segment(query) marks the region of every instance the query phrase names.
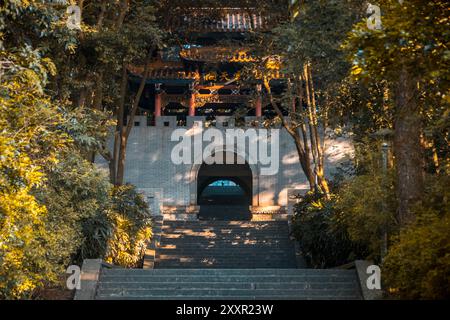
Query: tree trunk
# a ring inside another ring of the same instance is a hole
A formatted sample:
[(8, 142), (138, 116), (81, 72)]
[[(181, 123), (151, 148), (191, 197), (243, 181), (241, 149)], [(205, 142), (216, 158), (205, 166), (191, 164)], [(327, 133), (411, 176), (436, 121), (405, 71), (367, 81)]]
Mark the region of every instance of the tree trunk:
[(115, 184), (118, 185), (122, 185), (124, 181), (124, 177), (126, 157), (126, 149), (128, 141), (129, 136), (131, 132), (134, 122), (134, 118), (136, 114), (139, 104), (140, 99), (144, 90), (149, 71), (149, 59), (145, 59), (145, 65), (143, 75), (140, 84), (139, 88), (134, 98), (132, 106), (126, 126), (123, 127), (120, 133), (119, 142), (120, 140), (119, 149), (117, 164), (117, 172)]
[(318, 179), (318, 183), (327, 198), (329, 198), (329, 194), (330, 192), (329, 188), (328, 183), (325, 177), (324, 160), (324, 154), (322, 144), (322, 140), (319, 134), (318, 129), (319, 124), (318, 119), (316, 108), (315, 92), (313, 83), (312, 78), (311, 66), (309, 65), (307, 66), (308, 74), (308, 78), (310, 82), (312, 108), (313, 124), (313, 132), (315, 139), (316, 146), (315, 146), (317, 154), (317, 165), (316, 174)]
[[(316, 186), (313, 172), (311, 166), (310, 152), (309, 152), (307, 143), (303, 145), (301, 136), (296, 128), (292, 128), (285, 118), (281, 111), (274, 100), (268, 81), (264, 81), (265, 86), (269, 96), (270, 102), (275, 111), (280, 118), (283, 126), (293, 139), (296, 147), (299, 159), (300, 164), (305, 175), (308, 181), (310, 186), (310, 191), (315, 190), (315, 186)], [(303, 141), (306, 141), (306, 131), (302, 130), (303, 136)]]
[(116, 116), (117, 122), (116, 129), (114, 133), (114, 141), (112, 161), (114, 163), (109, 167), (114, 170), (113, 174), (111, 175), (113, 178), (111, 183), (116, 184), (117, 182), (117, 173), (118, 161), (120, 157), (119, 153), (121, 144), (121, 137), (125, 131), (123, 130), (124, 124), (125, 108), (124, 108), (126, 93), (127, 95), (127, 85), (128, 79), (127, 75), (126, 66), (124, 62), (122, 65), (122, 75), (120, 89), (120, 93), (118, 101), (118, 107), (116, 112)]
[(123, 0), (120, 2), (120, 6), (118, 18), (116, 21), (116, 26), (115, 24), (116, 30), (122, 29), (121, 28), (122, 26), (126, 15), (128, 11), (129, 7), (129, 0)]
[(305, 175), (308, 181), (310, 191), (314, 191), (315, 189), (315, 181), (313, 171), (311, 165), (310, 154), (306, 152), (302, 149), (302, 143), (300, 139), (300, 137), (294, 136), (293, 136), (296, 147), (299, 157), (300, 164)]
[(93, 109), (98, 110), (102, 110), (103, 108), (102, 101), (103, 103), (103, 79), (104, 73), (102, 69), (98, 74), (94, 91), (93, 105)]
[(128, 139), (125, 135), (125, 134), (122, 133), (119, 137), (119, 149), (117, 165), (117, 172), (115, 182), (116, 185), (122, 185), (124, 181), (125, 166), (126, 160), (126, 150)]
[(330, 193), (328, 183), (325, 176), (324, 167), (324, 155), (320, 137), (318, 131), (318, 120), (316, 108), (316, 104), (314, 86), (312, 78), (311, 67), (309, 64), (305, 64), (304, 69), (304, 74), (306, 93), (306, 98), (308, 113), (308, 120), (310, 135), (310, 140), (313, 159), (315, 166), (314, 172), (316, 179), (316, 183), (322, 193), (328, 198)]
[(305, 153), (304, 158), (304, 165), (301, 166), (304, 167), (304, 172), (307, 177), (310, 187), (310, 191), (316, 191), (316, 184), (313, 172), (311, 165), (311, 151), (310, 147), (308, 143), (308, 139), (307, 128), (305, 122), (303, 108), (304, 96), (303, 83), (303, 79), (300, 75), (295, 82), (297, 87), (297, 91), (299, 106), (294, 112), (299, 114), (302, 120), (299, 124), (300, 133), (303, 140), (304, 152)]
[(101, 30), (103, 26), (104, 17), (105, 17), (107, 3), (106, 0), (102, 0), (101, 6), (101, 10), (97, 21), (97, 30)]
[(418, 105), (417, 84), (410, 76), (405, 67), (401, 72), (399, 78), (396, 88), (396, 95), (395, 99), (396, 107), (396, 111), (394, 123), (394, 152), (396, 167), (396, 190), (398, 202), (398, 215), (399, 221), (402, 226), (414, 220), (414, 216), (412, 210), (412, 206), (420, 200), (422, 195), (424, 179), (423, 172), (423, 150), (420, 137), (422, 124)]

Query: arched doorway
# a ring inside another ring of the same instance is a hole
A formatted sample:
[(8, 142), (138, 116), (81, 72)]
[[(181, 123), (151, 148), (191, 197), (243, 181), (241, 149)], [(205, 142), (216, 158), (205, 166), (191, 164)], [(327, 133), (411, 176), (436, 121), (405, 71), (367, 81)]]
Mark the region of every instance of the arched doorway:
[(210, 219), (219, 220), (251, 220), (251, 215), (249, 207), (252, 203), (253, 186), (252, 179), (252, 172), (248, 164), (202, 164), (198, 172), (197, 181), (197, 204), (200, 206), (199, 219), (206, 220)]

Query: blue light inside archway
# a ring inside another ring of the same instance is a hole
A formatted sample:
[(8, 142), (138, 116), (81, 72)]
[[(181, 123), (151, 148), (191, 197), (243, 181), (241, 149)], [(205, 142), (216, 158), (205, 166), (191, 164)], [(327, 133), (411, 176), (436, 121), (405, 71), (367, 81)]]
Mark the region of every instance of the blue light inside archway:
[(218, 187), (234, 187), (238, 186), (235, 182), (228, 180), (217, 180), (207, 186)]

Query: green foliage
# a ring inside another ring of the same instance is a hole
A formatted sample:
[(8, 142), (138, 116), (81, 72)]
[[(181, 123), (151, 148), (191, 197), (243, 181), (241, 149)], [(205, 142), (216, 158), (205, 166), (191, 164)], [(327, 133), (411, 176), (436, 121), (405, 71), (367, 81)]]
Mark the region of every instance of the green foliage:
[[(419, 0), (405, 1), (401, 4), (396, 0), (377, 1), (382, 13), (382, 30), (369, 30), (364, 20), (354, 26), (343, 43), (342, 49), (347, 53), (347, 61), (353, 65), (350, 72), (352, 80), (356, 80), (365, 86), (372, 96), (362, 98), (362, 105), (354, 104), (355, 108), (351, 108), (347, 105), (341, 104), (342, 109), (346, 110), (356, 117), (358, 128), (365, 128), (372, 132), (381, 127), (392, 129), (393, 125), (392, 119), (399, 115), (398, 111), (399, 106), (391, 101), (396, 98), (395, 89), (402, 83), (399, 79), (401, 71), (408, 72), (408, 78), (415, 81), (418, 94), (414, 101), (420, 108), (419, 112), (424, 128), (424, 137), (431, 143), (427, 146), (433, 148), (441, 167), (448, 164), (449, 145), (448, 140), (448, 113), (450, 100), (449, 87), (450, 52), (448, 46), (450, 23), (449, 14), (450, 6), (448, 1), (437, 1)], [(360, 126), (362, 118), (361, 114), (370, 116), (364, 126)], [(432, 164), (432, 150), (428, 150), (428, 164)], [(384, 87), (384, 93), (376, 95), (377, 87)], [(386, 94), (388, 98), (384, 103), (376, 102)], [(350, 96), (355, 96), (353, 91), (352, 95), (346, 93), (347, 100), (353, 102)], [(371, 107), (369, 111), (365, 110), (361, 111), (361, 106)]]
[(87, 107), (79, 107), (64, 113), (64, 115), (67, 120), (65, 126), (65, 130), (70, 136), (80, 151), (84, 154), (101, 149), (103, 142), (107, 140), (107, 138), (110, 133), (109, 129), (114, 122), (111, 119), (111, 115), (109, 112), (86, 108)]
[(365, 21), (361, 21), (349, 34), (344, 47), (350, 53), (349, 60), (353, 65), (353, 75), (358, 78), (364, 78), (368, 77), (380, 80), (390, 80), (397, 79), (400, 70), (406, 66), (413, 75), (419, 76), (423, 83), (430, 81), (444, 85), (443, 80), (448, 77), (449, 53), (447, 43), (450, 22), (448, 17), (449, 5), (448, 1), (439, 1), (417, 0), (405, 1), (401, 4), (396, 0), (383, 0), (378, 2), (383, 14), (381, 30), (372, 30), (368, 29)]
[(347, 230), (349, 237), (352, 241), (364, 244), (369, 250), (369, 254), (366, 258), (372, 259), (376, 261), (380, 261), (381, 252), (384, 245), (384, 234), (391, 235), (397, 230), (397, 223), (394, 217), (395, 213), (396, 203), (395, 193), (392, 174), (386, 175), (382, 174), (378, 171), (373, 171), (366, 174), (356, 176), (344, 182), (339, 191), (336, 207), (338, 214), (336, 218), (341, 225)]
[[(347, 106), (349, 102), (345, 96), (345, 101), (340, 101), (340, 88), (345, 82), (351, 63), (345, 59), (345, 53), (341, 48), (342, 42), (346, 39), (346, 35), (352, 30), (354, 24), (361, 19), (365, 11), (364, 5), (361, 1), (349, 0), (328, 0), (324, 1), (303, 1), (299, 2), (300, 9), (299, 14), (295, 20), (282, 24), (274, 29), (268, 36), (264, 35), (263, 48), (264, 56), (279, 55), (282, 61), (282, 71), (295, 80), (303, 73), (303, 67), (306, 63), (311, 65), (312, 80), (314, 84), (315, 96), (318, 106), (317, 111), (320, 121), (328, 125), (335, 125), (342, 119), (337, 111)], [(295, 119), (296, 115), (292, 113), (291, 118)]]
[[(54, 59), (58, 69), (58, 78), (54, 78), (54, 85), (58, 88), (56, 92), (59, 98), (70, 98), (73, 104), (91, 106), (98, 110), (109, 110), (114, 112), (117, 107), (121, 94), (120, 90), (123, 68), (133, 63), (139, 64), (155, 49), (163, 46), (162, 41), (163, 33), (157, 26), (155, 19), (155, 10), (151, 1), (138, 0), (134, 1), (83, 1), (81, 32), (75, 35), (75, 41), (71, 43), (70, 50), (65, 50), (56, 44), (57, 42), (52, 43), (52, 48), (56, 53)], [(124, 99), (127, 105), (133, 97), (128, 93)], [(67, 38), (65, 34), (62, 40)], [(110, 120), (113, 114), (109, 114)]]
[(36, 284), (48, 275), (39, 273), (49, 267), (45, 259), (38, 258), (46, 253), (40, 245), (39, 239), (46, 233), (43, 218), (46, 213), (46, 208), (38, 203), (35, 198), (30, 192), (32, 188), (38, 186), (42, 181), (42, 174), (25, 153), (16, 150), (13, 140), (0, 135), (0, 148), (1, 152), (0, 161), (0, 298), (10, 297), (14, 298), (33, 288)]
[(81, 247), (78, 259), (81, 263), (82, 259), (103, 257), (107, 262), (125, 267), (138, 267), (144, 254), (144, 250), (151, 236), (151, 216), (148, 207), (141, 194), (137, 193), (134, 187), (130, 185), (116, 186), (106, 190), (107, 199), (104, 199), (101, 205), (105, 207), (104, 211), (94, 212), (88, 219), (84, 219), (82, 225), (82, 234), (85, 239)]
[[(130, 188), (121, 193), (114, 190), (107, 176), (86, 159), (86, 155), (98, 149), (107, 135), (110, 114), (97, 110), (73, 107), (64, 94), (57, 95), (52, 89), (58, 89), (58, 85), (50, 81), (56, 74), (55, 62), (67, 59), (64, 44), (75, 36), (71, 32), (57, 29), (61, 26), (64, 7), (51, 6), (40, 1), (8, 1), (0, 6), (2, 17), (0, 60), (2, 64), (0, 83), (0, 299), (13, 299), (30, 297), (35, 289), (44, 285), (58, 282), (68, 264), (79, 263), (85, 258), (115, 258), (114, 253), (121, 257), (114, 262), (127, 266), (137, 262), (142, 255), (139, 250), (150, 235), (149, 213), (145, 202)], [(120, 236), (116, 226), (120, 216), (127, 225), (121, 225)], [(48, 56), (50, 49), (54, 50), (51, 60)], [(119, 245), (115, 238), (122, 240)]]
[(54, 168), (59, 160), (58, 153), (68, 149), (71, 139), (61, 128), (64, 122), (59, 106), (53, 103), (44, 90), (48, 75), (54, 71), (54, 66), (49, 59), (42, 58), (39, 50), (34, 50), (26, 44), (20, 48), (14, 48), (7, 51), (0, 51), (0, 61), (8, 61), (6, 70), (2, 70), (0, 90), (0, 260), (0, 298), (16, 298), (25, 296), (44, 281), (54, 281), (57, 273), (61, 270), (61, 265), (54, 265), (52, 258), (47, 260), (47, 256), (57, 255), (58, 243), (54, 248), (50, 248), (56, 241), (47, 223), (48, 210), (35, 195), (35, 191), (43, 188), (46, 182), (45, 168)]
[(144, 253), (148, 240), (151, 236), (151, 216), (148, 207), (141, 194), (137, 193), (134, 187), (130, 185), (126, 185), (113, 188), (112, 195), (112, 207), (110, 217), (113, 227), (112, 236), (108, 242), (108, 251), (106, 255), (106, 261), (115, 264), (127, 267), (138, 267)]
[(347, 129), (351, 124), (351, 132), (353, 133), (355, 142), (365, 145), (370, 136), (381, 130), (393, 129), (393, 113), (392, 102), (389, 96), (388, 86), (386, 82), (370, 82), (363, 84), (346, 78), (335, 86), (334, 99), (330, 100), (330, 114), (329, 123), (331, 127)]
[[(46, 206), (48, 213), (45, 222), (51, 231), (52, 241), (48, 250), (49, 254), (48, 259), (54, 260), (55, 265), (64, 266), (70, 263), (81, 263), (84, 258), (96, 258), (104, 256), (106, 251), (106, 244), (109, 238), (107, 233), (102, 234), (99, 230), (91, 227), (100, 221), (108, 222), (107, 216), (111, 202), (110, 195), (111, 186), (108, 181), (108, 177), (91, 163), (85, 160), (75, 149), (65, 155), (54, 169), (48, 172), (45, 187), (37, 191), (42, 203)], [(52, 254), (57, 254), (54, 259)]]
[(287, 73), (301, 74), (303, 65), (309, 62), (313, 65), (315, 81), (319, 90), (327, 90), (346, 76), (349, 66), (348, 62), (344, 58), (344, 53), (340, 48), (341, 44), (345, 39), (347, 33), (351, 31), (353, 24), (359, 20), (364, 12), (364, 8), (360, 1), (344, 0), (327, 0), (325, 1), (304, 1), (301, 6), (300, 13), (296, 20), (274, 29), (274, 36), (272, 40), (275, 45), (271, 50), (279, 51), (283, 57), (284, 68)]
[[(379, 252), (377, 239), (384, 228), (388, 229), (390, 245), (383, 268), (383, 277), (396, 296), (403, 298), (448, 298), (449, 278), (449, 240), (448, 213), (444, 214), (448, 207), (448, 191), (443, 188), (439, 172), (447, 177), (448, 155), (448, 105), (449, 55), (448, 42), (450, 21), (448, 17), (449, 2), (420, 0), (406, 1), (387, 0), (378, 2), (382, 12), (382, 30), (368, 30), (365, 20), (354, 26), (343, 45), (348, 54), (348, 61), (352, 63), (351, 76), (365, 86), (371, 94), (367, 98), (361, 94), (350, 102), (361, 100), (361, 106), (371, 110), (363, 110), (356, 104), (344, 107), (356, 121), (357, 134), (360, 141), (367, 141), (367, 134), (383, 128), (396, 129), (396, 120), (401, 114), (401, 104), (390, 100), (397, 98), (393, 91), (401, 87), (400, 72), (406, 72), (409, 80), (413, 78), (418, 95), (413, 102), (419, 107), (415, 110), (425, 129), (415, 128), (428, 148), (425, 155), (427, 172), (435, 174), (429, 176), (426, 185), (428, 189), (423, 195), (422, 202), (415, 211), (416, 221), (399, 231), (397, 223), (393, 218), (396, 212), (398, 199), (392, 189), (393, 184), (398, 189), (404, 177), (399, 177), (395, 184), (380, 175), (380, 168), (363, 165), (359, 175), (347, 183), (340, 192), (342, 199), (338, 205), (346, 217), (344, 222), (349, 228), (349, 234), (354, 239), (361, 239), (371, 244), (372, 255), (377, 256)], [(377, 101), (376, 90), (379, 85), (383, 91), (377, 98), (389, 98)], [(354, 92), (346, 92), (345, 97), (355, 96)], [(396, 163), (397, 171), (406, 166)], [(396, 152), (404, 146), (398, 143)]]
[(324, 268), (338, 266), (352, 261), (359, 257), (364, 256), (365, 252), (364, 246), (350, 240), (348, 233), (343, 225), (337, 218), (335, 207), (335, 196), (331, 200), (327, 200), (313, 193), (307, 193), (295, 207), (295, 214), (293, 220), (293, 232), (295, 237), (299, 242), (303, 256), (308, 264), (315, 268)]
[(423, 204), (416, 208), (417, 220), (407, 228), (403, 229), (390, 249), (382, 266), (383, 276), (385, 283), (394, 297), (406, 299), (450, 299), (450, 207), (449, 203), (450, 195), (448, 187), (450, 182), (448, 176), (432, 181), (427, 190), (427, 197)]
[(365, 147), (361, 146), (357, 155), (358, 163), (355, 171), (359, 174), (348, 178), (336, 186), (332, 199), (328, 201), (312, 194), (307, 194), (295, 208), (294, 233), (311, 265), (315, 267), (331, 267), (343, 264), (359, 258), (380, 261), (385, 233), (389, 236), (397, 233), (398, 227), (395, 217), (396, 201), (393, 180), (393, 174), (390, 170), (386, 175), (382, 173), (380, 153), (372, 151), (372, 145), (366, 143)]

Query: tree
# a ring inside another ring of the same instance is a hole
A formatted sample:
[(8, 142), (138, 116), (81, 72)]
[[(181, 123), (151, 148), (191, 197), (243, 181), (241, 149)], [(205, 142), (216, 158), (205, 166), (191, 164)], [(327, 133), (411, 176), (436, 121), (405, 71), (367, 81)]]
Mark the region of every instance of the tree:
[[(134, 188), (129, 186), (122, 190), (116, 190), (101, 171), (84, 158), (93, 150), (98, 150), (108, 134), (109, 114), (85, 104), (72, 103), (71, 99), (78, 94), (70, 91), (70, 75), (62, 62), (73, 49), (76, 34), (65, 27), (64, 18), (65, 7), (55, 6), (39, 1), (15, 1), (2, 4), (2, 47), (0, 53), (1, 69), (0, 88), (0, 298), (19, 298), (30, 297), (36, 288), (56, 282), (70, 263), (80, 263), (83, 258), (108, 258), (127, 267), (141, 258), (139, 250), (150, 235), (150, 215), (147, 204)], [(115, 228), (119, 219), (123, 223), (120, 228)]]
[(373, 81), (385, 81), (389, 86), (390, 98), (393, 102), (394, 132), (394, 151), (396, 171), (396, 188), (399, 220), (403, 226), (415, 219), (411, 209), (422, 198), (424, 177), (424, 111), (431, 97), (440, 101), (428, 111), (440, 113), (443, 105), (448, 103), (445, 99), (448, 89), (445, 84), (448, 79), (448, 51), (446, 40), (449, 26), (448, 13), (448, 1), (429, 1), (419, 0), (399, 2), (392, 0), (379, 1), (383, 13), (381, 30), (369, 30), (365, 22), (358, 23), (344, 45), (349, 54), (349, 60), (353, 65), (352, 73), (355, 78)]
[[(81, 7), (82, 17), (81, 31), (72, 30), (71, 34), (76, 37), (76, 41), (72, 44), (70, 56), (60, 54), (55, 61), (59, 71), (58, 77), (53, 79), (59, 98), (70, 97), (76, 107), (80, 108), (85, 107), (96, 110), (100, 113), (107, 112), (100, 126), (107, 127), (110, 123), (107, 118), (108, 114), (115, 120), (114, 143), (112, 149), (108, 149), (106, 136), (103, 144), (92, 150), (88, 158), (93, 161), (94, 153), (98, 152), (108, 161), (110, 170), (110, 179), (113, 184), (119, 185), (123, 184), (127, 143), (142, 94), (144, 90), (148, 65), (156, 49), (162, 46), (162, 33), (156, 25), (154, 7), (150, 2), (141, 0), (120, 0), (116, 1), (81, 1), (77, 4)], [(128, 68), (130, 64), (142, 64), (144, 71), (138, 90), (133, 95), (129, 88), (129, 79)]]
[[(323, 143), (324, 138), (321, 134), (328, 124), (329, 109), (336, 96), (336, 89), (345, 76), (349, 65), (344, 61), (340, 46), (346, 34), (360, 15), (353, 1), (305, 1), (301, 4), (299, 17), (294, 21), (283, 24), (275, 29), (272, 34), (262, 36), (263, 58), (257, 71), (257, 76), (263, 78), (272, 106), (280, 119), (283, 126), (292, 137), (297, 149), (301, 166), (310, 184), (310, 189), (328, 196), (329, 188), (325, 175)], [(281, 101), (275, 101), (270, 88), (270, 83), (276, 73), (277, 68), (288, 78), (287, 89)], [(290, 118), (288, 122), (279, 106), (280, 102)], [(279, 60), (274, 64), (268, 61)]]
[[(38, 38), (41, 31), (46, 31), (57, 12), (50, 10), (45, 10), (39, 1), (28, 1), (2, 4), (2, 22), (8, 27), (16, 25), (14, 37), (11, 33), (12, 28), (3, 30), (1, 35), (3, 40), (0, 58), (2, 65), (0, 84), (0, 247), (0, 297), (16, 298), (28, 293), (41, 282), (47, 279), (54, 279), (58, 267), (45, 258), (51, 235), (45, 224), (47, 209), (36, 197), (34, 191), (45, 185), (45, 174), (41, 168), (55, 166), (58, 161), (58, 152), (66, 147), (71, 139), (58, 126), (64, 122), (60, 108), (45, 93), (45, 88), (49, 74), (54, 74), (55, 70), (54, 65), (49, 57), (43, 57), (42, 50), (34, 49), (33, 42)], [(33, 26), (34, 19), (39, 19), (41, 23), (39, 27)]]

